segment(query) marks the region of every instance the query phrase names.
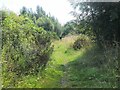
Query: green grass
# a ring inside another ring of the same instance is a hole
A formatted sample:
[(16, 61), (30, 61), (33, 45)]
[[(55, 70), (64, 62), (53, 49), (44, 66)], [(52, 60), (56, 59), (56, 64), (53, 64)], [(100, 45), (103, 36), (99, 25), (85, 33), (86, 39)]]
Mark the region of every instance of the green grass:
[[(104, 55), (103, 51), (99, 49), (94, 46), (87, 48), (83, 48), (77, 51), (75, 51), (72, 47), (74, 41), (76, 40), (77, 36), (68, 36), (70, 37), (66, 37), (61, 40), (58, 40), (53, 43), (54, 47), (54, 51), (51, 57), (51, 61), (48, 64), (46, 68), (43, 72), (39, 72), (39, 74), (38, 75), (34, 75), (22, 76), (21, 78), (17, 78), (15, 84), (14, 82), (14, 86), (9, 83), (5, 84), (4, 87), (17, 87), (22, 88), (26, 87), (31, 88), (63, 88), (65, 87), (72, 88), (113, 88), (117, 87), (117, 85), (115, 75), (116, 75), (115, 70), (113, 67), (109, 67), (109, 66)], [(108, 59), (113, 60), (114, 56), (109, 57), (111, 58), (107, 57)], [(115, 55), (113, 54), (112, 54), (110, 55)]]
[[(97, 48), (94, 47), (90, 49), (85, 52), (84, 53), (82, 56), (80, 56), (75, 60), (71, 62), (67, 63), (67, 67), (68, 65), (66, 72), (67, 70), (67, 76), (68, 74), (67, 78), (68, 82), (66, 86), (64, 87), (71, 87), (84, 88), (88, 87), (86, 88), (113, 88), (117, 87), (117, 82), (115, 81), (117, 81), (115, 77), (116, 75), (115, 68), (110, 65), (109, 64), (106, 60), (105, 62), (105, 58), (103, 53), (102, 50), (101, 50)], [(112, 61), (114, 57), (112, 54), (113, 58), (111, 58), (111, 62), (113, 62)], [(112, 63), (112, 64), (116, 64), (114, 63)], [(109, 58), (110, 60), (110, 57)], [(112, 67), (109, 67), (110, 66)]]

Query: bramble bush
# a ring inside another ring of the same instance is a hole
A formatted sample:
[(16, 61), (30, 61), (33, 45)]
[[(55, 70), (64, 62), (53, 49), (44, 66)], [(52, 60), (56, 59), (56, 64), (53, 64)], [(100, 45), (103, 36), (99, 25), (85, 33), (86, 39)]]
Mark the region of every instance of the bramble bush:
[(41, 69), (45, 67), (47, 63), (50, 59), (50, 56), (52, 52), (53, 48), (51, 45), (51, 38), (49, 34), (44, 29), (40, 27), (38, 28), (33, 22), (33, 21), (26, 17), (21, 16), (17, 16), (17, 15), (11, 12), (10, 12), (8, 16), (3, 20), (2, 27), (2, 54), (3, 68), (3, 72), (8, 72), (6, 73), (13, 72), (17, 74), (15, 75), (28, 74), (35, 74), (39, 72), (40, 70)]
[(86, 36), (81, 34), (74, 43), (73, 46), (74, 49), (77, 50), (78, 50), (85, 46), (89, 46), (91, 42), (90, 38), (89, 38)]

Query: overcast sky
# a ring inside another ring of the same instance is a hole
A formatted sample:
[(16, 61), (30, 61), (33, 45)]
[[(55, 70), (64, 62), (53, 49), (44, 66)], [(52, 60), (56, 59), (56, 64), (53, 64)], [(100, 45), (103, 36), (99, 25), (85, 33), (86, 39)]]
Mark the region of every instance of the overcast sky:
[(73, 17), (70, 13), (73, 9), (68, 0), (0, 0), (0, 8), (6, 7), (8, 9), (14, 11), (14, 12), (19, 13), (19, 10), (24, 6), (28, 7), (26, 8), (31, 8), (35, 11), (36, 10), (36, 6), (39, 5), (43, 7), (43, 8), (46, 12), (47, 13), (51, 12), (50, 13), (50, 14), (56, 17), (62, 25), (66, 23), (68, 21), (73, 19)]

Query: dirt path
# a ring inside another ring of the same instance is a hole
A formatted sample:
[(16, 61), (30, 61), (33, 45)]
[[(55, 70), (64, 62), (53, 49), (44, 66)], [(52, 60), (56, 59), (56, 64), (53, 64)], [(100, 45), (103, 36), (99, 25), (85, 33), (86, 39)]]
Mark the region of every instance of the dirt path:
[(62, 88), (66, 87), (67, 83), (67, 74), (66, 70), (67, 66), (66, 65), (64, 66), (63, 77), (61, 79), (61, 88)]

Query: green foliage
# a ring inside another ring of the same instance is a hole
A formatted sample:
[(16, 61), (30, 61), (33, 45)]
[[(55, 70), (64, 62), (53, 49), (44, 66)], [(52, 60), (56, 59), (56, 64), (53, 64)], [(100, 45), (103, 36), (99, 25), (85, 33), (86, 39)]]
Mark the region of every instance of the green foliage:
[(38, 6), (37, 5), (36, 9), (37, 14), (36, 15), (37, 20), (38, 18), (46, 15), (46, 14), (42, 7)]
[(59, 24), (58, 20), (51, 16), (46, 14), (46, 13), (43, 9), (42, 7), (38, 6), (36, 8), (36, 13), (31, 10), (33, 9), (28, 9), (25, 7), (22, 8), (21, 11), (20, 15), (22, 15), (29, 18), (30, 19), (39, 27), (41, 27), (48, 32), (54, 33), (55, 34), (56, 32), (57, 37), (60, 37), (61, 35), (62, 27), (60, 23)]
[(64, 25), (62, 35), (62, 37), (66, 37), (65, 36), (70, 34), (73, 35), (77, 34), (75, 35), (84, 34), (92, 38), (94, 38), (94, 35), (92, 31), (91, 32), (91, 28), (90, 25), (85, 25), (85, 28), (84, 26), (85, 22), (84, 21), (80, 21), (80, 25), (77, 21), (78, 20), (72, 20), (68, 22)]
[(36, 24), (39, 26), (37, 27), (42, 27), (47, 31), (52, 31), (53, 33), (54, 27), (54, 26), (50, 19), (47, 17), (40, 17), (42, 18), (37, 19)]
[[(14, 74), (16, 73), (9, 73), (8, 77), (4, 78), (4, 87), (9, 88), (7, 87), (24, 88), (64, 88), (68, 87), (66, 88), (117, 88), (116, 75), (115, 70), (115, 66), (111, 66), (116, 63), (117, 64), (114, 60), (116, 59), (116, 54), (115, 49), (109, 49), (109, 52), (106, 51), (106, 54), (102, 53), (105, 52), (100, 48), (96, 48), (96, 46), (92, 46), (92, 48), (81, 48), (81, 50), (77, 51), (74, 50), (71, 46), (74, 42), (74, 40), (78, 37), (70, 36), (70, 37), (66, 37), (61, 40), (57, 41), (54, 42), (54, 51), (51, 58), (52, 58), (52, 61), (49, 62), (45, 70), (37, 75), (22, 75), (22, 77), (18, 77)], [(114, 61), (110, 63), (105, 61), (108, 61), (105, 59), (113, 60)], [(102, 61), (102, 63), (98, 63)], [(107, 57), (104, 56), (106, 55)], [(4, 72), (3, 75), (5, 74)]]
[(45, 67), (47, 63), (50, 59), (50, 55), (51, 55), (53, 49), (51, 45), (51, 38), (49, 34), (42, 28), (40, 27), (39, 29), (33, 22), (33, 21), (26, 17), (25, 19), (23, 16), (18, 16), (15, 14), (10, 12), (10, 15), (4, 19), (2, 27), (3, 28), (2, 37), (3, 44), (2, 45), (2, 52), (3, 68), (4, 68), (3, 72), (14, 72), (19, 75), (24, 74), (28, 74), (33, 73), (35, 74), (41, 70), (39, 69)]
[[(67, 82), (65, 86), (64, 84), (65, 87), (84, 88), (102, 88), (102, 87), (106, 88), (110, 87), (113, 88), (117, 88), (117, 83), (116, 74), (117, 76), (116, 69), (117, 63), (115, 58), (116, 58), (117, 53), (115, 49), (111, 48), (112, 49), (107, 50), (107, 54), (103, 52), (105, 51), (104, 50), (100, 48), (96, 47), (96, 45), (91, 46), (93, 47), (85, 48), (81, 48), (79, 55), (77, 58), (74, 58), (74, 61), (69, 62), (66, 64), (67, 68), (66, 69), (66, 73), (67, 73), (65, 77), (67, 78)], [(107, 55), (107, 59), (106, 57)], [(109, 58), (109, 62), (108, 60)]]
[(78, 50), (85, 46), (89, 46), (91, 44), (91, 40), (86, 36), (81, 34), (75, 42), (74, 41), (73, 48), (76, 50)]
[[(46, 14), (42, 7), (37, 6), (36, 13), (31, 10), (33, 9), (27, 9), (25, 6), (21, 11), (21, 13), (18, 17), (14, 12), (0, 11), (3, 15), (2, 16), (3, 23), (1, 24), (2, 28), (2, 60), (3, 68), (2, 66), (3, 78), (3, 87), (21, 87), (36, 88), (40, 87), (44, 88), (46, 87), (50, 88), (59, 87), (78, 87), (88, 88), (92, 87), (103, 88), (103, 87), (108, 88), (116, 88), (117, 86), (116, 81), (119, 81), (119, 56), (120, 58), (119, 51), (120, 51), (119, 44), (119, 26), (115, 27), (119, 21), (119, 4), (113, 3), (115, 4), (107, 3), (109, 4), (103, 3), (98, 4), (94, 3), (75, 3), (74, 6), (82, 11), (78, 15), (74, 13), (77, 17), (77, 20), (68, 22), (63, 28), (58, 20), (51, 16)], [(112, 47), (108, 47), (104, 45), (104, 50), (100, 48), (96, 48), (95, 42), (93, 45), (91, 39), (87, 37), (90, 36), (93, 38), (96, 37), (97, 42), (99, 42), (98, 46), (99, 45), (104, 42), (108, 41), (108, 45), (115, 40), (115, 45), (117, 46)], [(62, 40), (56, 41), (51, 44), (51, 40), (58, 38), (59, 37), (65, 37)], [(69, 34), (81, 34), (76, 40), (76, 36), (65, 36)], [(54, 44), (54, 53), (53, 50), (53, 46)], [(52, 61), (50, 61), (51, 59), (52, 57)]]
[(78, 12), (73, 12), (73, 14), (76, 18), (77, 23), (81, 26), (84, 26), (81, 28), (84, 28), (87, 33), (88, 31), (94, 35), (95, 35), (98, 45), (103, 47), (104, 46), (103, 43), (110, 42), (108, 43), (113, 44), (114, 41), (120, 42), (120, 32), (119, 28), (120, 28), (118, 24), (120, 21), (120, 2), (116, 2), (112, 3), (111, 2), (107, 3), (103, 2), (105, 3), (89, 2), (85, 2), (87, 3), (83, 2), (84, 3), (77, 2), (70, 2), (72, 3), (74, 8), (77, 9)]
[[(109, 49), (109, 50), (107, 54), (102, 53), (105, 51), (100, 48), (97, 48), (95, 45), (89, 48), (81, 48), (81, 50), (77, 51), (76, 51), (71, 48), (70, 49), (71, 42), (73, 45), (73, 43), (76, 38), (72, 37), (66, 37), (59, 41), (55, 41), (54, 44), (55, 51), (53, 52), (52, 57), (53, 61), (48, 65), (50, 65), (46, 70), (41, 81), (43, 81), (41, 85), (43, 87), (54, 88), (52, 87), (73, 88), (111, 88), (117, 88), (116, 76), (115, 67), (113, 66), (112, 65), (113, 62), (115, 66), (118, 63), (114, 62), (116, 53), (114, 50), (115, 49)], [(108, 59), (113, 60), (111, 64), (108, 62), (106, 62), (107, 60)], [(106, 59), (105, 55), (107, 56), (107, 59)], [(59, 77), (59, 72), (61, 73)], [(65, 52), (67, 53), (64, 53)]]
[(7, 10), (2, 11), (4, 10), (0, 10), (0, 27), (2, 25), (2, 21), (8, 16)]
[(28, 12), (27, 8), (26, 7), (22, 7), (22, 10), (21, 8), (20, 12), (22, 15), (26, 15)]
[(63, 28), (62, 37), (64, 37), (69, 34), (79, 34), (77, 32), (77, 28), (76, 23), (73, 22), (75, 21), (70, 21), (66, 23)]

